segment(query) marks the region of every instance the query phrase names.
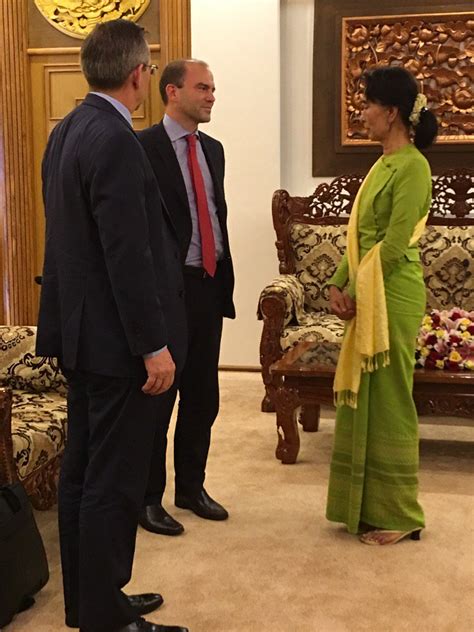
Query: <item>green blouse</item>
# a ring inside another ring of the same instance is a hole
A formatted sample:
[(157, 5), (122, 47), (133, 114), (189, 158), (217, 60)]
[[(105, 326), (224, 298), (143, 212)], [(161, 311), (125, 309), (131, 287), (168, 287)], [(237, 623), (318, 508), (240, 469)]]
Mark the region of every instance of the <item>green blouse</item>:
[[(377, 242), (382, 241), (380, 252), (384, 279), (388, 277), (395, 267), (404, 257), (410, 261), (419, 261), (418, 245), (408, 246), (416, 224), (429, 210), (431, 202), (431, 193), (432, 183), (429, 162), (411, 142), (395, 152), (381, 157), (377, 162), (361, 193), (359, 204), (358, 227), (360, 260)], [(328, 285), (335, 285), (341, 289), (345, 287), (348, 281), (348, 265), (347, 254), (344, 254), (335, 273), (328, 282)], [(354, 282), (346, 287), (349, 295), (355, 298)]]

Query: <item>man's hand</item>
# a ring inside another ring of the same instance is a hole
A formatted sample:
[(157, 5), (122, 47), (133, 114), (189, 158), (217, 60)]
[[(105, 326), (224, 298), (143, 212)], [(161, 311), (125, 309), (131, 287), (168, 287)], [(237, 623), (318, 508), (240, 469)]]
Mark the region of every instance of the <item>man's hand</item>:
[(176, 367), (171, 355), (166, 348), (157, 355), (144, 360), (146, 371), (147, 369), (148, 378), (141, 390), (148, 395), (158, 395), (168, 390), (174, 382), (175, 372)]
[(329, 290), (330, 300), (330, 306), (331, 312), (343, 320), (350, 320), (356, 315), (356, 306), (355, 302), (346, 291), (342, 291), (335, 286), (330, 286)]

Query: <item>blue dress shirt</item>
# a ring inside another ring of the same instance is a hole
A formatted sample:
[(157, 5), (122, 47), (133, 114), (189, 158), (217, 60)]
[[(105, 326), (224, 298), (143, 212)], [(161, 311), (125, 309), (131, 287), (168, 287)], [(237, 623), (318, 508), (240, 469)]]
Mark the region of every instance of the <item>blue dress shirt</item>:
[[(163, 119), (164, 128), (172, 144), (184, 179), (192, 223), (192, 235), (185, 263), (191, 266), (202, 267), (202, 256), (198, 214), (196, 205), (195, 194), (188, 163), (188, 144), (186, 138), (190, 133), (166, 113)], [(223, 238), (218, 217), (214, 186), (208, 165), (200, 142), (199, 133), (195, 131), (198, 141), (196, 145), (198, 162), (203, 176), (210, 217), (213, 230), (216, 253), (216, 261), (221, 260), (224, 250)]]

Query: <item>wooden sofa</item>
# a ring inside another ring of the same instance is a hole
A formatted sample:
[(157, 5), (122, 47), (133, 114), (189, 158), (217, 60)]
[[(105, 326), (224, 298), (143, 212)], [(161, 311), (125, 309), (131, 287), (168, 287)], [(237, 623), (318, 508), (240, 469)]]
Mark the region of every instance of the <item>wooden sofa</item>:
[(60, 371), (56, 359), (35, 357), (36, 327), (20, 326), (0, 326), (0, 486), (18, 480), (23, 483), (35, 509), (49, 509), (57, 500), (57, 482), (61, 457), (64, 450), (67, 424), (66, 391), (66, 382)]
[[(273, 197), (272, 211), (280, 273), (261, 293), (258, 308), (258, 318), (263, 320), (260, 355), (265, 393), (262, 403), (262, 412), (275, 411), (275, 398), (280, 378), (271, 374), (270, 367), (301, 340), (317, 340), (319, 350), (324, 349), (324, 361), (336, 363), (343, 332), (343, 322), (329, 313), (327, 280), (332, 276), (345, 249), (347, 224), (352, 205), (363, 178), (355, 175), (346, 175), (322, 184), (309, 197), (293, 197), (285, 190), (277, 190)], [(433, 199), (427, 229), (419, 243), (427, 291), (427, 310), (460, 307), (469, 311), (474, 310), (474, 169), (448, 171), (433, 180)], [(453, 385), (448, 396), (436, 396), (436, 388), (427, 383), (426, 371), (420, 371), (418, 377), (416, 370), (414, 395), (419, 413), (425, 415), (451, 415), (474, 419), (474, 372), (470, 372), (464, 383), (469, 387)], [(304, 426), (314, 427), (314, 406), (306, 411), (303, 404), (300, 419)], [(432, 370), (428, 375), (433, 377), (428, 382), (438, 383), (449, 380), (449, 376), (441, 371)]]

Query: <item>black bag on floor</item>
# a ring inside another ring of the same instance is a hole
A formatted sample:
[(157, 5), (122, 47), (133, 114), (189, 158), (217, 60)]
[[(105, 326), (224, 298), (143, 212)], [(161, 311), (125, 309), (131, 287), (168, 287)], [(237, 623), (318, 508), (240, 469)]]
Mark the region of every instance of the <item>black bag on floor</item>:
[(0, 628), (10, 622), (15, 614), (30, 607), (34, 602), (33, 595), (41, 589), (47, 582), (49, 578), (48, 562), (42, 540), (38, 530), (28, 497), (21, 483), (17, 482), (0, 488)]

